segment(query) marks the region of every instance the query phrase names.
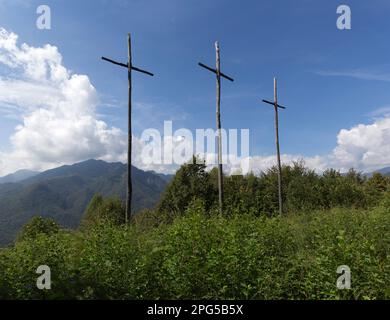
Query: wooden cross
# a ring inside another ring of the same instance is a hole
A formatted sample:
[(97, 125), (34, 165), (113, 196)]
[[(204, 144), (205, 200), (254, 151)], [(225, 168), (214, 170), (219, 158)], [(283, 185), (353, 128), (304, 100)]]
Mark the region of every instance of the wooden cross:
[(216, 74), (216, 85), (217, 83), (216, 90), (216, 122), (218, 133), (218, 178), (219, 200), (219, 210), (222, 215), (223, 211), (223, 176), (222, 153), (222, 146), (221, 123), (220, 105), (221, 95), (221, 77), (233, 82), (234, 80), (230, 77), (224, 74), (220, 70), (220, 50), (218, 42), (215, 42), (216, 56), (216, 69), (211, 68), (201, 63), (198, 65)]
[(277, 89), (277, 80), (278, 79), (274, 78), (274, 102), (271, 102), (267, 100), (261, 100), (266, 103), (274, 106), (275, 112), (275, 121), (276, 145), (277, 155), (278, 177), (278, 188), (279, 208), (279, 212), (281, 216), (283, 213), (282, 186), (282, 171), (280, 155), (279, 134), (279, 129), (278, 110), (279, 108), (283, 109), (287, 108), (278, 104)]
[(128, 64), (121, 63), (104, 57), (101, 58), (104, 60), (119, 66), (126, 68), (128, 71), (128, 150), (127, 173), (127, 183), (126, 206), (126, 214), (125, 219), (126, 223), (130, 221), (131, 216), (132, 200), (132, 179), (131, 170), (132, 138), (132, 123), (131, 119), (132, 107), (132, 70), (149, 75), (150, 76), (155, 76), (149, 72), (133, 66), (132, 61), (131, 40), (131, 36), (129, 32), (128, 37)]

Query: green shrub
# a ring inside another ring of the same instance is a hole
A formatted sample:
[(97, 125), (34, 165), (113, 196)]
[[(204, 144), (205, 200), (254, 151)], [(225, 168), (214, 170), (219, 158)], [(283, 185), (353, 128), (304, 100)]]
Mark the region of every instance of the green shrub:
[(174, 177), (167, 187), (158, 206), (158, 211), (173, 217), (182, 214), (186, 209), (192, 200), (197, 199), (202, 199), (209, 210), (216, 198), (215, 197), (216, 192), (212, 185), (210, 175), (205, 171), (206, 165), (194, 157), (191, 162), (182, 166), (176, 173)]
[[(171, 223), (147, 229), (137, 223), (127, 226), (108, 222), (96, 224), (86, 232), (69, 233), (61, 232), (51, 235), (41, 234), (27, 241), (20, 241), (14, 247), (0, 251), (0, 270), (3, 275), (0, 282), (0, 298), (14, 299), (224, 299), (390, 299), (390, 210), (382, 207), (370, 211), (346, 209), (305, 213), (273, 218), (259, 217), (250, 214), (226, 216), (209, 215), (202, 202), (194, 201), (185, 212)], [(40, 265), (49, 265), (52, 272), (52, 289), (45, 292), (36, 289), (36, 268)], [(352, 272), (352, 290), (341, 291), (336, 288), (337, 268), (341, 265), (348, 265)]]
[(104, 222), (110, 222), (117, 225), (123, 224), (125, 221), (125, 207), (121, 200), (114, 198), (103, 198), (99, 193), (93, 197), (86, 210), (84, 214), (83, 218), (81, 222), (81, 228), (86, 229), (90, 228), (97, 224)]
[(58, 233), (60, 229), (59, 225), (51, 218), (44, 218), (40, 216), (34, 216), (28, 223), (24, 225), (22, 229), (19, 233), (17, 237), (17, 241), (22, 241), (34, 239), (38, 236), (43, 234), (49, 236)]

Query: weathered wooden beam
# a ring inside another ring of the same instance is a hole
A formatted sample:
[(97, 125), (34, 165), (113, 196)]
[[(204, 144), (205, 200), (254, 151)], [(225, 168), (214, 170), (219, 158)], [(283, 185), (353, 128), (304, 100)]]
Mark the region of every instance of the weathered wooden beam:
[(128, 64), (121, 63), (111, 59), (104, 57), (101, 59), (114, 64), (126, 68), (128, 72), (128, 147), (127, 154), (128, 158), (127, 165), (127, 179), (126, 202), (126, 208), (125, 221), (129, 222), (131, 218), (132, 200), (132, 70), (146, 74), (154, 77), (154, 74), (139, 68), (132, 66), (131, 36), (129, 32), (128, 37)]
[(132, 66), (132, 70), (137, 71), (141, 73), (142, 73), (146, 74), (150, 76), (154, 76), (154, 74), (145, 70)]
[(223, 167), (222, 144), (222, 137), (221, 114), (220, 108), (221, 100), (221, 77), (233, 82), (234, 79), (224, 74), (220, 70), (220, 50), (218, 42), (215, 42), (216, 58), (216, 69), (212, 68), (202, 63), (198, 63), (198, 65), (204, 68), (209, 71), (213, 72), (216, 76), (216, 122), (218, 138), (218, 180), (219, 202), (219, 210), (222, 215), (223, 213)]
[(132, 166), (131, 168), (132, 162), (132, 67), (132, 62), (131, 37), (130, 32), (128, 35), (128, 62), (127, 66), (128, 70), (128, 150), (127, 173), (127, 185), (126, 208), (126, 223), (128, 223), (131, 217), (132, 199)]
[(273, 106), (275, 111), (275, 140), (277, 157), (278, 181), (278, 194), (279, 210), (279, 214), (282, 215), (283, 213), (283, 209), (282, 186), (282, 171), (280, 151), (279, 132), (279, 128), (278, 109), (285, 109), (287, 108), (278, 104), (277, 84), (277, 80), (278, 79), (274, 78), (274, 102), (269, 101), (263, 99), (262, 101), (265, 103)]
[[(273, 102), (266, 100), (261, 100), (264, 102), (273, 106), (275, 106), (275, 102)], [(278, 108), (286, 109), (286, 107), (282, 106), (278, 104), (277, 103)]]
[[(208, 65), (206, 65), (202, 63), (198, 63), (198, 65), (216, 74), (217, 72), (217, 70), (207, 66)], [(220, 71), (220, 76), (232, 82), (234, 82), (234, 79), (226, 75), (221, 72)]]
[(277, 80), (278, 79), (274, 78), (274, 98), (275, 104), (274, 102), (275, 112), (275, 129), (276, 137), (275, 139), (277, 152), (278, 174), (278, 187), (279, 209), (279, 214), (281, 215), (283, 214), (283, 210), (282, 189), (282, 170), (280, 153), (279, 134), (279, 130), (278, 109), (278, 105), (277, 84)]
[(222, 144), (221, 121), (220, 105), (221, 95), (221, 84), (220, 61), (220, 51), (218, 42), (215, 42), (216, 56), (216, 114), (216, 122), (218, 133), (218, 168), (219, 168), (218, 172), (219, 206), (220, 214), (223, 215), (223, 173)]
[[(128, 69), (128, 64), (121, 63), (105, 57), (102, 57), (102, 60), (104, 60), (114, 64), (117, 65), (121, 66), (127, 69)], [(146, 74), (152, 76), (154, 76), (154, 74), (148, 71), (132, 66), (131, 69), (138, 72)]]
[(127, 68), (128, 68), (128, 65), (126, 64), (121, 63), (105, 57), (101, 57), (103, 58), (101, 59), (114, 64), (117, 65)]

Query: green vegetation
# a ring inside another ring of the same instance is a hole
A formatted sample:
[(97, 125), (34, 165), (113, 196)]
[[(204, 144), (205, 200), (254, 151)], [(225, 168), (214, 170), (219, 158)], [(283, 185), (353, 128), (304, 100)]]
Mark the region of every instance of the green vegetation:
[(93, 197), (84, 214), (84, 216), (81, 222), (81, 228), (85, 230), (90, 228), (99, 223), (112, 223), (116, 225), (122, 225), (125, 221), (125, 206), (123, 202), (118, 199), (114, 198), (103, 198), (99, 193)]
[[(291, 166), (283, 165), (283, 200), (287, 212), (306, 212), (316, 210), (326, 210), (338, 207), (355, 209), (359, 208), (364, 209), (374, 208), (390, 197), (390, 178), (376, 172), (370, 179), (352, 169), (345, 175), (332, 169), (325, 171), (321, 176), (305, 167), (303, 162), (296, 162)], [(228, 215), (234, 213), (250, 213), (260, 216), (273, 216), (278, 214), (278, 197), (277, 168), (273, 167), (259, 176), (252, 174), (245, 176), (233, 176), (225, 177), (224, 181), (225, 211)], [(210, 173), (205, 172), (205, 166), (201, 164), (188, 164), (181, 167), (166, 189), (157, 211), (167, 214), (180, 215), (194, 200), (201, 201), (207, 211), (217, 211), (218, 201), (217, 176), (217, 170), (213, 169)]]
[[(327, 212), (291, 216), (283, 218), (259, 218), (252, 215), (241, 215), (228, 218), (216, 215), (209, 218), (201, 208), (189, 208), (183, 217), (175, 218), (173, 223), (146, 231), (136, 224), (128, 227), (100, 223), (87, 233), (77, 233), (62, 232), (51, 235), (41, 234), (33, 240), (19, 242), (12, 248), (4, 250), (0, 257), (0, 297), (22, 299), (64, 299), (276, 299), (390, 299), (390, 238), (390, 209), (381, 208), (369, 212), (337, 209)], [(42, 264), (50, 265), (52, 273), (52, 290), (43, 292), (36, 289), (36, 268)], [(346, 264), (352, 268), (352, 290), (342, 291), (336, 289), (337, 267)]]
[[(274, 167), (259, 177), (253, 175), (228, 177), (225, 181), (226, 199), (226, 215), (218, 215), (217, 205), (215, 171), (207, 173), (203, 165), (186, 165), (181, 168), (168, 187), (156, 210), (148, 210), (137, 215), (130, 225), (121, 224), (120, 215), (123, 209), (120, 202), (96, 196), (87, 209), (80, 230), (49, 232), (42, 222), (30, 224), (28, 236), (22, 237), (11, 247), (0, 251), (0, 298), (11, 299), (272, 299), (390, 299), (390, 203), (389, 178), (377, 174), (368, 179), (352, 170), (345, 176), (331, 169), (321, 177), (298, 163), (290, 167), (284, 167), (284, 194), (287, 210), (283, 217), (277, 216), (276, 173)], [(36, 268), (40, 265), (50, 265), (52, 277), (52, 290), (41, 291), (36, 288)], [(335, 283), (340, 275), (335, 271), (342, 265), (348, 265), (352, 273), (352, 290), (338, 290)]]
[(38, 235), (42, 234), (49, 235), (49, 236), (55, 234), (59, 232), (60, 228), (54, 220), (50, 218), (44, 218), (37, 216), (31, 219), (22, 229), (19, 234), (17, 238), (18, 242), (31, 240), (35, 239)]

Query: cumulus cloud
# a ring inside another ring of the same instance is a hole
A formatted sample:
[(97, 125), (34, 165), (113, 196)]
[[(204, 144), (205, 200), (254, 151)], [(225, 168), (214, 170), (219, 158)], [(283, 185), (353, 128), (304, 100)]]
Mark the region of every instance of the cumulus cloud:
[(104, 121), (98, 120), (95, 112), (98, 102), (97, 92), (86, 75), (72, 74), (63, 66), (61, 54), (55, 46), (47, 45), (37, 48), (24, 44), (18, 45), (18, 38), (16, 34), (0, 28), (0, 63), (6, 66), (8, 71), (7, 76), (0, 76), (0, 108), (14, 111), (20, 116), (21, 121), (10, 138), (11, 144), (11, 150), (0, 153), (0, 175), (24, 168), (43, 170), (63, 164), (72, 163), (91, 158), (96, 158), (110, 161), (125, 160), (126, 139), (123, 133), (118, 129), (107, 125)]
[[(333, 168), (345, 172), (352, 168), (365, 172), (370, 172), (390, 165), (390, 117), (386, 116), (376, 120), (370, 124), (360, 124), (348, 129), (341, 129), (338, 135), (336, 147), (328, 154), (310, 157), (298, 155), (282, 155), (282, 162), (286, 164), (290, 164), (294, 161), (303, 160), (308, 167), (320, 173), (329, 168)], [(275, 156), (256, 156), (250, 158), (250, 167), (255, 172), (263, 171), (271, 166), (276, 164)]]
[(344, 171), (352, 167), (360, 170), (371, 171), (386, 166), (390, 165), (390, 118), (386, 117), (375, 121), (374, 123), (368, 125), (362, 124), (356, 126), (348, 130), (342, 129), (337, 138), (337, 145), (329, 159), (329, 164), (339, 168)]

